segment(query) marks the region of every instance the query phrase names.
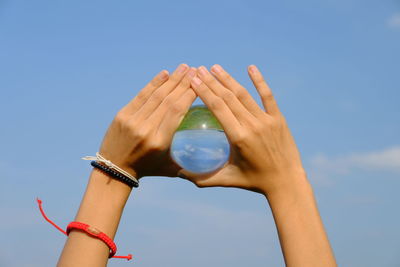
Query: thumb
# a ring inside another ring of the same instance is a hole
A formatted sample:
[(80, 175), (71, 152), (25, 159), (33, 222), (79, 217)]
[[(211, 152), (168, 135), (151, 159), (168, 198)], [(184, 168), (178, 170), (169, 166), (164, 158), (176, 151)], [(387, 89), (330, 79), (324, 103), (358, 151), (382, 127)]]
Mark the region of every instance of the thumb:
[(189, 172), (184, 169), (180, 169), (177, 174), (178, 177), (191, 181), (194, 179), (193, 174)]
[(182, 169), (178, 172), (177, 176), (193, 183), (198, 187), (202, 188), (203, 187), (208, 187), (221, 186), (215, 181), (218, 181), (218, 173), (197, 174), (193, 173), (190, 172), (184, 169)]

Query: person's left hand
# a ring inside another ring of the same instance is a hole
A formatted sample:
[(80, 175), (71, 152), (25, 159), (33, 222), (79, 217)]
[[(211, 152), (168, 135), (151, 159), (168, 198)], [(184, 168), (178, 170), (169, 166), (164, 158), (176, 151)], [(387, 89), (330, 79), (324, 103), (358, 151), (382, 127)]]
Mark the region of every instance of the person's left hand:
[(139, 179), (144, 176), (163, 176), (176, 177), (178, 172), (181, 168), (173, 162), (169, 154), (169, 148), (174, 134), (184, 116), (197, 96), (191, 88), (191, 80), (196, 74), (196, 68), (190, 68), (185, 64), (181, 64), (170, 77), (166, 71), (161, 72), (149, 83), (143, 89), (133, 100), (120, 110), (111, 124), (104, 138), (99, 152), (104, 157)]

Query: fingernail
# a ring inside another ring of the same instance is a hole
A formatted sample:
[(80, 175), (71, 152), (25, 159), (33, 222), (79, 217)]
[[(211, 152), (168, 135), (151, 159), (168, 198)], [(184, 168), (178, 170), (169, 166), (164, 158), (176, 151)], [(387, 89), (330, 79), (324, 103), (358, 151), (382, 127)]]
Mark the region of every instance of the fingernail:
[(199, 67), (199, 73), (204, 76), (207, 75), (207, 71), (205, 67), (204, 66), (200, 66), (202, 67)]
[(257, 67), (254, 65), (250, 65), (249, 68), (250, 72), (253, 74), (257, 73), (258, 71)]
[(193, 84), (197, 87), (203, 82), (197, 77), (194, 77), (192, 80)]
[(162, 80), (166, 79), (168, 76), (168, 72), (165, 70), (161, 71), (159, 74), (159, 78)]
[(196, 70), (193, 68), (192, 67), (188, 73), (188, 76), (192, 78), (196, 75)]
[(217, 65), (214, 65), (211, 69), (213, 72), (218, 73), (218, 74), (222, 72), (222, 67), (220, 65), (216, 64)]
[(186, 64), (181, 64), (178, 69), (178, 71), (177, 69), (178, 73), (182, 73), (186, 71), (188, 67)]

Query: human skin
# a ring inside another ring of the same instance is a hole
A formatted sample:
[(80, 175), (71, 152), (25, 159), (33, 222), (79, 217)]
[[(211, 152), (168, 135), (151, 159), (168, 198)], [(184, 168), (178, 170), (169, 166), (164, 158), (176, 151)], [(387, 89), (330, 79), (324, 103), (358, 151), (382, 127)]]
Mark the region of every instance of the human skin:
[[(214, 65), (211, 73), (204, 67), (190, 71), (187, 65), (180, 65), (187, 68), (180, 72), (179, 68), (169, 77), (164, 70), (117, 114), (106, 133), (99, 151), (106, 158), (138, 178), (145, 176), (179, 176), (191, 181), (199, 187), (221, 186), (241, 188), (259, 193), (266, 197), (273, 213), (285, 261), (287, 266), (337, 266), (316, 205), (312, 189), (303, 168), (298, 150), (284, 118), (278, 107), (270, 89), (255, 66), (249, 66), (249, 75), (261, 97), (264, 109), (260, 108), (244, 87), (237, 82), (219, 65)], [(182, 170), (170, 159), (168, 151), (174, 132), (197, 95), (199, 96), (219, 120), (226, 133), (232, 148), (229, 161), (222, 169), (212, 175), (202, 176), (194, 176)], [(76, 219), (99, 229), (114, 238), (126, 202), (131, 191), (128, 186), (93, 169)], [(108, 258), (108, 248), (103, 242), (78, 231), (72, 231), (68, 238), (57, 266), (106, 266)]]
[[(106, 133), (99, 151), (101, 155), (139, 179), (146, 175), (168, 176), (175, 177), (180, 168), (172, 162), (167, 151), (175, 130), (197, 96), (190, 86), (190, 81), (196, 74), (196, 69), (182, 63), (170, 77), (166, 70), (160, 72), (149, 84), (144, 87), (136, 97), (118, 112)], [(75, 220), (89, 225), (98, 229), (113, 239), (115, 235), (125, 204), (131, 192), (131, 188), (125, 184), (109, 177), (94, 168), (90, 176), (88, 185)], [(109, 253), (108, 247), (100, 240), (89, 236), (81, 231), (71, 231), (59, 259), (57, 266), (80, 266), (91, 267), (106, 266)]]
[(336, 266), (336, 262), (319, 214), (312, 189), (302, 165), (299, 152), (284, 117), (280, 111), (271, 90), (256, 66), (252, 65), (248, 67), (248, 73), (262, 100), (264, 110), (260, 108), (245, 88), (241, 85), (219, 65), (214, 65), (211, 69), (211, 74), (203, 65), (197, 69), (198, 76), (192, 80), (192, 87), (197, 94), (210, 109), (221, 123), (231, 144), (231, 155), (227, 164), (215, 174), (204, 176), (192, 176), (182, 170), (180, 175), (191, 181), (200, 187), (218, 186), (243, 188), (263, 194), (269, 202), (275, 221), (286, 266)]

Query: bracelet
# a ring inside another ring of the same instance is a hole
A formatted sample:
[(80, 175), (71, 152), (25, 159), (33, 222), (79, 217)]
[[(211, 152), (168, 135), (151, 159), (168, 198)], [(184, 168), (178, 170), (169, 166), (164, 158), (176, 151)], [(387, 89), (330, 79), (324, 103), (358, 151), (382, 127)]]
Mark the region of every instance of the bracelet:
[(97, 152), (96, 157), (92, 156), (88, 156), (81, 158), (84, 160), (93, 160), (91, 163), (92, 166), (99, 169), (105, 173), (116, 179), (121, 181), (131, 187), (138, 187), (139, 185), (138, 180), (132, 175), (106, 159)]
[(116, 253), (117, 249), (116, 245), (107, 235), (96, 228), (90, 226), (84, 223), (78, 222), (72, 222), (67, 226), (66, 233), (68, 236), (70, 232), (70, 231), (75, 229), (77, 230), (81, 230), (88, 234), (89, 235), (97, 238), (103, 241), (109, 248), (110, 249), (109, 258), (112, 258)]
[(42, 202), (43, 201), (38, 198), (37, 197), (37, 201), (39, 208), (39, 209), (44, 219), (65, 235), (69, 235), (70, 231), (74, 229), (77, 229), (82, 230), (91, 235), (100, 239), (104, 242), (106, 243), (110, 250), (109, 258), (116, 258), (127, 259), (128, 261), (132, 259), (132, 254), (128, 254), (127, 256), (117, 256), (115, 255), (117, 248), (114, 242), (106, 235), (97, 229), (89, 226), (85, 224), (78, 222), (72, 222), (70, 223), (65, 231), (51, 220), (47, 217), (42, 207)]
[(103, 165), (95, 161), (92, 161), (91, 164), (94, 167), (98, 169), (116, 179), (126, 184), (132, 188), (133, 187), (138, 187), (138, 183), (134, 181), (126, 176), (119, 173), (115, 171), (110, 168)]

